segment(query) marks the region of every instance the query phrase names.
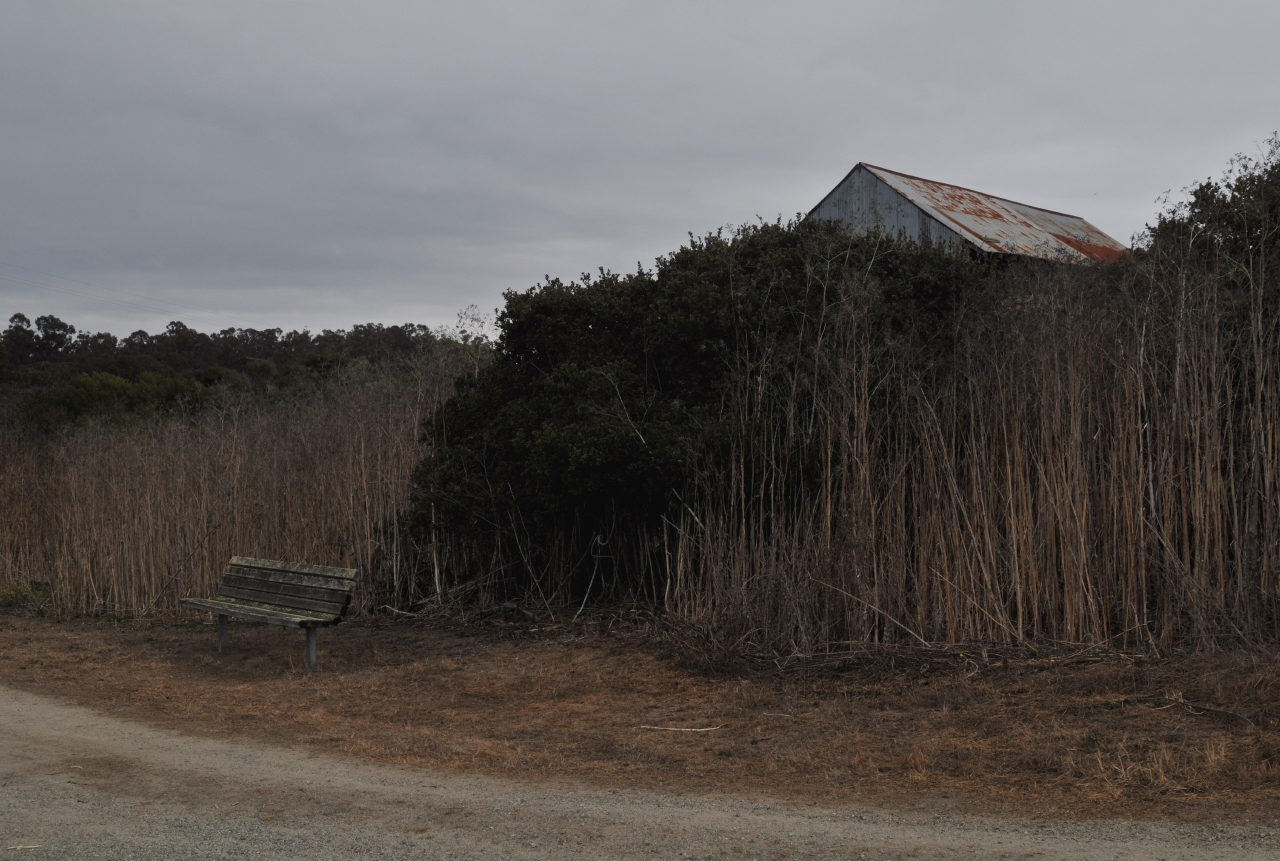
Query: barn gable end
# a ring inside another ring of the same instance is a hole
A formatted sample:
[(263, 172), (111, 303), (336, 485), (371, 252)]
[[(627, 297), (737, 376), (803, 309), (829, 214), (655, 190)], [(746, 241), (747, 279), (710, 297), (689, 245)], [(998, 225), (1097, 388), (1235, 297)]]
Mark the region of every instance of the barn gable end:
[(1126, 253), (1125, 247), (1081, 218), (1012, 201), (957, 186), (926, 180), (860, 162), (810, 213), (810, 217), (840, 221), (859, 232), (876, 228), (920, 242), (943, 243), (965, 242), (986, 252), (1077, 262), (1109, 262)]

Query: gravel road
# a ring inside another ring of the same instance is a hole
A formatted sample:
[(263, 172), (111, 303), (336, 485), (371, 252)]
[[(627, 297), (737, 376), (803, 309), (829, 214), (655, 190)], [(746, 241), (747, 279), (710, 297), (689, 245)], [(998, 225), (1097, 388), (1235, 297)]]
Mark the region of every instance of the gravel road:
[(325, 757), (291, 749), (193, 737), (109, 717), (43, 697), (0, 687), (0, 849), (8, 859), (293, 859), (412, 858), (435, 859), (678, 858), (940, 859), (1280, 859), (1280, 836), (1274, 827), (1224, 828), (1129, 822), (1064, 823), (999, 820), (959, 815), (942, 799), (903, 813), (847, 808), (833, 809), (722, 797), (689, 797), (429, 772)]

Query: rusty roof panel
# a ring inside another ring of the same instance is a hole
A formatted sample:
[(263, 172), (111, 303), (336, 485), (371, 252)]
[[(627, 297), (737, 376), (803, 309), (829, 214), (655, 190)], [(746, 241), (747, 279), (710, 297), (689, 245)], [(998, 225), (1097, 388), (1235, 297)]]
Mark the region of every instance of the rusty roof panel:
[(1111, 262), (1126, 252), (1126, 248), (1082, 218), (1039, 208), (960, 187), (923, 179), (865, 164), (862, 166), (927, 212), (985, 250), (1043, 258)]

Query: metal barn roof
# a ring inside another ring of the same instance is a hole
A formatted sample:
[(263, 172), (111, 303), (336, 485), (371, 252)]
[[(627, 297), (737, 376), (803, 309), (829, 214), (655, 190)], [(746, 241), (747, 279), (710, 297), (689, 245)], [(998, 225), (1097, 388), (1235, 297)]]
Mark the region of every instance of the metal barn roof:
[(986, 251), (1062, 260), (1109, 262), (1127, 252), (1126, 248), (1082, 218), (1035, 207), (969, 189), (907, 175), (861, 162), (809, 215), (842, 220), (859, 230), (877, 227), (922, 241), (953, 241), (959, 237)]

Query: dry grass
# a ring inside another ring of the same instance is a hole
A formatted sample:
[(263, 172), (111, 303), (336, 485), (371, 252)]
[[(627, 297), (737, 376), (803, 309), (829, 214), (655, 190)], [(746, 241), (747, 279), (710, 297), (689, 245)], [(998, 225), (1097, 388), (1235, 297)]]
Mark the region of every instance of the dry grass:
[(763, 428), (745, 440), (727, 484), (706, 489), (707, 506), (673, 530), (667, 567), (674, 574), (667, 608), (712, 632), (722, 647), (786, 655), (840, 651), (850, 643), (1059, 642), (1162, 649), (1280, 642), (1280, 332), (1263, 300), (1272, 288), (1259, 281), (1247, 295), (1212, 276), (1156, 257), (1117, 276), (1084, 267), (1014, 266), (1003, 298), (958, 335), (954, 356), (940, 366), (922, 366), (915, 354), (895, 355), (868, 313), (876, 287), (855, 280), (819, 282), (830, 266), (812, 263), (816, 289), (839, 297), (816, 369), (746, 379), (740, 407), (743, 426)]
[[(1177, 820), (1274, 822), (1280, 803), (1280, 762), (1267, 750), (1280, 746), (1280, 654), (1265, 650), (1152, 660), (1118, 653), (1007, 654), (882, 647), (864, 654), (780, 670), (695, 668), (635, 623), (601, 617), (570, 627), (513, 620), (360, 621), (322, 633), (319, 673), (301, 671), (302, 639), (296, 631), (234, 624), (231, 653), (219, 658), (211, 625), (103, 620), (58, 623), (27, 616), (0, 616), (0, 682), (199, 734), (251, 737), (404, 765), (688, 792), (719, 792), (800, 799), (821, 803), (915, 804), (1061, 818), (1157, 817)], [(705, 733), (640, 730), (639, 726), (719, 728)]]
[(407, 498), (409, 477), (425, 452), (417, 437), (423, 414), (448, 393), (456, 368), (435, 358), (410, 372), (360, 369), (309, 394), (277, 402), (248, 398), (184, 421), (80, 429), (60, 439), (43, 442), (15, 436), (0, 437), (0, 590), (30, 591), (33, 583), (50, 594), (50, 608), (64, 615), (102, 613), (140, 615), (173, 609), (179, 596), (211, 594), (230, 555), (245, 555), (360, 568), (364, 574), (356, 602), (365, 609), (385, 601), (413, 601), (415, 582), (404, 569), (397, 516)]

